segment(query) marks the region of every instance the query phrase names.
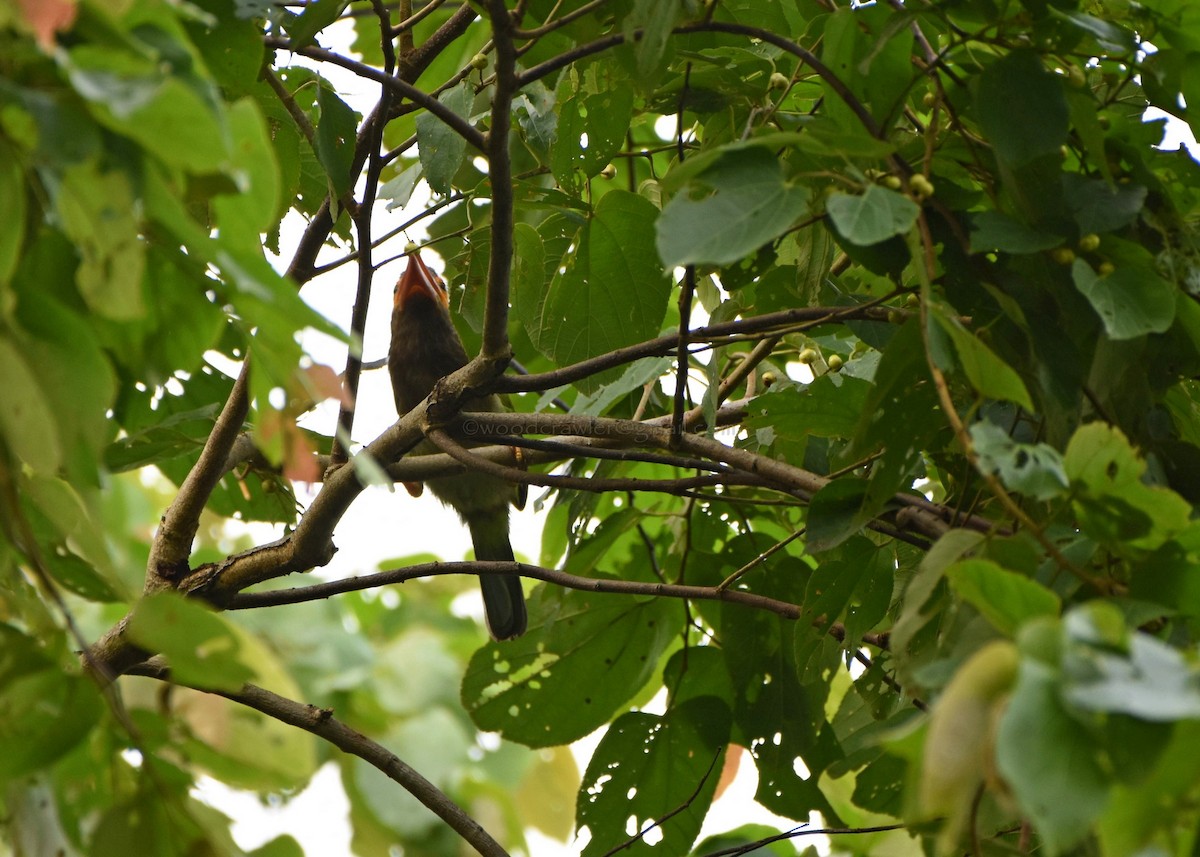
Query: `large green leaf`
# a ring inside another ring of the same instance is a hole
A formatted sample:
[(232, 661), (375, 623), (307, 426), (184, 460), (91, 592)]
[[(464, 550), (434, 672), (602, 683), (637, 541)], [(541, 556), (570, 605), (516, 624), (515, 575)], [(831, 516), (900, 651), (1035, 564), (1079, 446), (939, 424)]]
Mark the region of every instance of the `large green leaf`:
[(659, 600), (639, 601), (622, 596), (570, 591), (554, 598), (544, 590), (531, 604), (530, 632), (513, 642), (487, 645), (474, 653), (463, 679), (462, 701), (479, 728), (500, 733), (506, 738), (537, 748), (576, 741), (606, 723), (621, 706), (643, 687), (672, 634), (668, 603)]
[[(448, 194), (451, 189), (451, 181), (461, 165), (467, 148), (467, 142), (459, 133), (433, 114), (426, 112), (417, 117), (416, 126), (420, 158), (426, 180), (433, 191), (440, 194)], [(466, 81), (440, 95), (439, 101), (461, 118), (468, 118), (474, 101), (474, 90)]]
[(528, 335), (540, 351), (562, 366), (658, 335), (671, 289), (670, 281), (661, 272), (653, 246), (653, 224), (658, 209), (639, 195), (612, 190), (603, 197), (578, 233), (576, 246), (566, 252), (535, 316), (529, 305), (522, 312)]
[(1100, 542), (1122, 550), (1155, 549), (1176, 534), (1187, 530), (1192, 506), (1168, 488), (1147, 485), (1142, 479), (1147, 467), (1122, 432), (1102, 423), (1093, 423), (1080, 428), (1071, 439), (1064, 458), (1065, 471), (1076, 491), (1074, 506), (1084, 532)]
[(1060, 608), (1060, 599), (1055, 593), (1027, 577), (1005, 569), (993, 562), (981, 559), (965, 559), (956, 563), (946, 570), (945, 574), (957, 594), (977, 609), (998, 631), (1013, 636), (1024, 622), (1040, 616), (1056, 616)]
[(620, 150), (626, 139), (634, 103), (634, 88), (617, 80), (599, 82), (589, 89), (599, 89), (594, 92), (575, 92), (576, 83), (565, 77), (559, 87), (557, 137), (552, 148), (551, 165), (555, 177), (563, 188), (575, 188), (579, 183), (577, 172), (588, 179), (596, 176)]
[(592, 832), (583, 855), (606, 854), (629, 839), (629, 818), (637, 831), (649, 831), (654, 825), (653, 846), (643, 838), (622, 850), (631, 854), (686, 853), (699, 831), (718, 783), (730, 724), (729, 708), (717, 697), (697, 697), (670, 708), (664, 716), (633, 711), (613, 721), (591, 757), (579, 794), (576, 813), (577, 825)]
[(1149, 333), (1161, 333), (1168, 329), (1176, 317), (1176, 288), (1155, 271), (1145, 267), (1120, 267), (1107, 275), (1098, 275), (1086, 261), (1076, 260), (1071, 270), (1076, 288), (1086, 297), (1100, 317), (1109, 336), (1117, 340), (1131, 339)]
[(103, 125), (133, 140), (167, 164), (196, 172), (214, 172), (224, 165), (229, 154), (229, 139), (223, 113), (217, 106), (220, 102), (211, 84), (194, 75), (189, 77), (166, 74), (163, 67), (128, 50), (117, 50), (93, 44), (79, 46), (59, 56), (76, 90), (88, 100), (94, 117)]
[(0, 406), (0, 430), (9, 449), (36, 472), (53, 473), (60, 467), (64, 452), (57, 419), (42, 388), (37, 374), (28, 364), (25, 357), (15, 343), (5, 338), (0, 338), (0, 368), (5, 378), (6, 393)]
[(172, 592), (162, 592), (147, 597), (140, 601), (129, 620), (127, 632), (132, 641), (145, 649), (165, 656), (173, 674), (180, 683), (216, 690), (237, 690), (257, 675), (242, 651), (242, 644), (237, 633), (223, 618), (200, 604)]
[(0, 197), (8, 201), (9, 209), (9, 227), (0, 231), (0, 285), (6, 284), (11, 277), (20, 257), (20, 249), (25, 237), (25, 216), (26, 208), (24, 172), (13, 148), (7, 141), (0, 140)]
[(665, 267), (704, 263), (723, 265), (737, 261), (786, 231), (808, 207), (809, 192), (806, 187), (786, 182), (775, 154), (762, 146), (739, 147), (719, 158), (671, 199), (657, 222), (657, 252)]
[(751, 429), (769, 428), (778, 436), (795, 440), (812, 435), (822, 437), (852, 437), (859, 420), (870, 386), (866, 381), (848, 376), (826, 374), (815, 379), (812, 383), (801, 389), (791, 388), (769, 392), (757, 398), (749, 407), (753, 416), (746, 422)]
[(1071, 704), (1085, 710), (1127, 714), (1143, 720), (1165, 723), (1200, 719), (1200, 673), (1179, 650), (1143, 632), (1130, 633), (1124, 651), (1116, 651), (1096, 625), (1123, 621), (1110, 605), (1094, 604), (1077, 609), (1067, 616), (1064, 627), (1065, 641), (1062, 667), (1065, 681), (1064, 698)]
[(983, 396), (995, 399), (1014, 402), (1029, 411), (1033, 411), (1033, 404), (1026, 386), (1018, 373), (1000, 358), (976, 335), (964, 327), (957, 316), (945, 306), (935, 305), (930, 308), (931, 318), (950, 338), (954, 345), (958, 360), (972, 386)]
[(999, 158), (1014, 167), (1019, 167), (1040, 156), (1056, 152), (1066, 139), (1068, 127), (1068, 111), (1061, 78), (1046, 71), (1039, 56), (1031, 51), (1019, 50), (1008, 54), (987, 67), (979, 79), (975, 108), (978, 120)]
[(826, 203), (826, 209), (839, 234), (852, 243), (864, 246), (876, 244), (894, 236), (905, 234), (912, 228), (920, 211), (919, 206), (909, 198), (897, 192), (872, 184), (860, 195), (836, 193), (829, 197)]
[(64, 672), (61, 665), (50, 660), (36, 641), (10, 625), (0, 624), (0, 731), (0, 737), (6, 749), (0, 756), (0, 782), (22, 777), (44, 769), (79, 743), (98, 721), (103, 708), (98, 690), (92, 682), (80, 676)]
[(982, 470), (997, 474), (1006, 487), (1039, 500), (1045, 500), (1064, 494), (1070, 482), (1065, 472), (1061, 453), (1045, 443), (1030, 444), (1017, 442), (1006, 431), (990, 421), (984, 420), (971, 426), (969, 432)]
[(334, 198), (339, 199), (352, 188), (355, 179), (350, 173), (354, 157), (354, 142), (356, 138), (357, 115), (331, 88), (322, 82), (317, 85), (317, 104), (319, 112), (313, 144), (318, 159), (326, 172)]
[(999, 771), (1014, 790), (1013, 797), (1020, 808), (1032, 821), (1050, 853), (1059, 854), (1079, 842), (1102, 811), (1108, 798), (1108, 781), (1097, 756), (1097, 748), (1084, 729), (1067, 712), (1059, 694), (1058, 679), (1054, 671), (1040, 661), (1025, 657), (1021, 663), (1016, 688), (999, 724), (996, 747), (996, 762)]

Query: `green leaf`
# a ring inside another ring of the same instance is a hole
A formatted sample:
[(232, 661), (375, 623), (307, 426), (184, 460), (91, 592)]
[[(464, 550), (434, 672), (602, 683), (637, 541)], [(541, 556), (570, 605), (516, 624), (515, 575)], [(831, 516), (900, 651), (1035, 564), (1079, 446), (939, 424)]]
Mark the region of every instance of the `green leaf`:
[(142, 599), (135, 608), (127, 627), (128, 638), (150, 652), (160, 653), (166, 657), (173, 676), (179, 683), (214, 690), (238, 690), (246, 682), (255, 677), (255, 672), (246, 662), (238, 636), (222, 617), (194, 601), (171, 592), (161, 592)]
[(871, 517), (863, 511), (869, 484), (859, 477), (845, 476), (828, 483), (813, 496), (810, 502), (807, 520), (806, 542), (809, 550), (816, 553), (832, 549), (860, 530)]
[(1082, 839), (1107, 802), (1109, 783), (1097, 759), (1097, 749), (1085, 730), (1069, 716), (1060, 699), (1057, 676), (1049, 667), (1038, 661), (1027, 658), (1022, 660), (1016, 688), (1000, 721), (996, 749), (996, 762), (1000, 772), (1013, 790), (1013, 798), (1026, 816), (1032, 820), (1050, 854), (1060, 854)]
[(1134, 183), (1115, 185), (1099, 179), (1086, 179), (1074, 174), (1068, 174), (1063, 177), (1065, 197), (1081, 233), (1100, 233), (1118, 230), (1134, 222), (1144, 206), (1148, 191), (1144, 185)]
[(1169, 539), (1189, 528), (1191, 505), (1170, 489), (1145, 484), (1142, 479), (1146, 466), (1121, 431), (1101, 423), (1093, 423), (1079, 428), (1069, 443), (1064, 458), (1065, 470), (1076, 492), (1074, 507), (1083, 531), (1100, 542), (1120, 551), (1156, 549)]
[(1099, 823), (1099, 837), (1104, 853), (1124, 857), (1130, 857), (1151, 843), (1156, 831), (1170, 828), (1187, 812), (1195, 793), (1196, 783), (1200, 781), (1200, 755), (1194, 751), (1200, 740), (1200, 722), (1192, 720), (1178, 723), (1171, 730), (1170, 744), (1160, 754), (1154, 771), (1143, 780), (1127, 785), (1118, 783)]
[(1065, 143), (1068, 129), (1068, 111), (1061, 78), (1046, 71), (1039, 56), (1031, 51), (1018, 49), (989, 65), (980, 76), (975, 104), (976, 114), (980, 125), (1001, 160), (1013, 167), (1020, 167), (1040, 156), (1055, 153)]
[(377, 196), (380, 200), (387, 200), (387, 208), (389, 212), (407, 205), (417, 184), (422, 176), (423, 165), (418, 162), (412, 164), (392, 178), (380, 186)]
[(315, 0), (305, 6), (302, 12), (285, 25), (294, 50), (306, 47), (314, 41), (317, 34), (335, 21), (341, 14), (348, 4), (349, 0)]
[(994, 250), (1023, 254), (1031, 254), (1056, 247), (1063, 243), (1063, 238), (1045, 230), (1035, 229), (1017, 220), (997, 211), (984, 211), (972, 216), (971, 252), (983, 252)]
[(915, 202), (904, 195), (871, 183), (862, 195), (852, 195), (839, 192), (829, 197), (826, 203), (826, 210), (840, 235), (854, 244), (864, 246), (876, 244), (894, 236), (906, 234), (913, 226), (921, 209)]
[[(1048, 5), (1046, 10), (1055, 17), (1066, 20), (1076, 27), (1092, 36), (1103, 49), (1116, 53), (1133, 52), (1138, 46), (1137, 37), (1131, 32), (1111, 21), (1082, 12), (1071, 10), (1064, 11)], [(1111, 9), (1103, 9), (1106, 13), (1111, 14)]]
[(145, 313), (142, 290), (146, 244), (139, 234), (141, 229), (129, 179), (124, 173), (114, 171), (102, 173), (91, 163), (71, 168), (65, 174), (57, 199), (57, 209), (65, 230), (81, 256), (76, 278), (80, 293), (93, 313), (114, 319), (136, 319)]
[[(431, 113), (423, 112), (416, 121), (419, 155), (426, 179), (431, 189), (436, 193), (445, 195), (451, 192), (451, 182), (461, 166), (467, 147), (467, 141), (455, 130)], [(469, 118), (474, 99), (474, 90), (469, 82), (464, 81), (457, 86), (445, 92), (439, 97), (439, 101), (460, 117)]]
[(633, 41), (635, 32), (640, 31), (635, 47), (636, 65), (639, 80), (653, 81), (662, 67), (669, 50), (672, 30), (684, 14), (684, 6), (678, 3), (662, 4), (655, 0), (635, 0), (633, 10), (623, 20), (627, 40)]
[[(740, 639), (741, 645), (724, 649), (727, 670), (734, 689), (734, 742), (748, 748), (758, 771), (757, 801), (772, 811), (793, 818), (807, 818), (811, 809), (822, 811), (827, 819), (837, 817), (818, 784), (823, 771), (841, 756), (841, 750), (825, 720), (821, 696), (802, 685), (796, 657), (797, 623), (753, 611), (724, 610), (720, 613), (719, 639)], [(752, 572), (739, 582), (758, 592), (765, 586), (775, 595), (797, 603), (803, 598), (796, 586), (802, 582), (793, 563), (781, 581), (772, 574), (760, 580)], [(805, 769), (797, 767), (796, 760), (802, 759)]]
[(163, 68), (148, 59), (123, 50), (114, 50), (93, 44), (79, 46), (59, 55), (76, 90), (88, 100), (94, 116), (103, 125), (135, 141), (166, 164), (198, 173), (215, 172), (225, 163), (229, 153), (224, 117), (214, 105), (221, 103), (211, 84), (194, 75), (188, 78), (165, 73)]
[[(845, 543), (841, 551), (823, 558), (809, 580), (804, 599), (803, 616), (809, 622), (823, 624), (844, 620), (847, 638), (857, 640), (884, 618), (891, 600), (894, 566), (890, 552), (880, 549), (866, 537), (858, 537)], [(808, 548), (810, 552), (818, 550), (812, 546), (812, 520), (810, 511)]]
[(819, 377), (802, 389), (791, 388), (768, 392), (754, 400), (749, 407), (752, 415), (746, 422), (747, 428), (753, 430), (769, 427), (780, 437), (792, 440), (799, 440), (808, 436), (849, 438), (853, 436), (871, 386), (867, 381), (845, 375), (826, 374)]
[(16, 315), (24, 331), (19, 344), (28, 365), (36, 368), (39, 386), (49, 402), (58, 426), (55, 434), (60, 442), (69, 476), (94, 482), (99, 452), (110, 439), (115, 429), (105, 412), (113, 403), (116, 386), (115, 374), (85, 318), (54, 299), (47, 290), (38, 288), (37, 272), (23, 269), (18, 273), (20, 297)]
[(25, 175), (21, 164), (17, 159), (17, 153), (7, 141), (0, 139), (0, 198), (7, 201), (7, 228), (0, 230), (0, 288), (8, 283), (16, 269), (25, 235), (26, 202)]
[(971, 384), (980, 395), (990, 398), (1014, 402), (1030, 412), (1034, 410), (1032, 401), (1023, 381), (1014, 369), (1002, 360), (975, 335), (963, 327), (957, 316), (949, 308), (935, 304), (931, 308), (931, 317), (953, 342), (958, 360)]
[(226, 240), (238, 239), (255, 248), (262, 247), (261, 234), (268, 232), (274, 227), (279, 209), (280, 175), (269, 130), (255, 102), (248, 97), (233, 104), (230, 113), (230, 127), (232, 139), (232, 172), (237, 181), (237, 193), (220, 195), (214, 201), (217, 225)]
[(730, 712), (725, 702), (715, 697), (698, 697), (671, 708), (662, 716), (641, 712), (624, 713), (611, 724), (592, 755), (579, 792), (576, 815), (577, 826), (592, 833), (583, 855), (605, 854), (629, 839), (629, 818), (636, 830), (643, 831), (656, 824), (654, 846), (641, 839), (623, 850), (631, 854), (686, 854), (700, 829), (718, 782), (730, 725)]
[(975, 650), (955, 671), (932, 707), (924, 742), (919, 781), (915, 784), (921, 818), (939, 818), (938, 854), (948, 855), (955, 852), (972, 816), (971, 807), (990, 767), (995, 722), (1017, 677), (1019, 658), (1017, 647), (1011, 641), (991, 640)]
[(1104, 644), (1095, 626), (1095, 612), (1084, 607), (1070, 612), (1065, 621), (1066, 646), (1063, 657), (1064, 697), (1070, 703), (1084, 710), (1126, 714), (1146, 721), (1165, 722), (1200, 718), (1200, 671), (1177, 649), (1142, 632), (1134, 632), (1129, 637), (1126, 651), (1113, 651), (1112, 647)]
[(0, 431), (12, 452), (36, 472), (50, 475), (58, 470), (63, 458), (63, 444), (55, 414), (44, 392), (38, 375), (27, 363), (22, 351), (10, 340), (0, 337), (0, 373), (5, 379), (5, 394), (0, 399)]
[(729, 152), (698, 175), (668, 203), (656, 225), (656, 244), (658, 255), (665, 267), (704, 263), (723, 265), (736, 262), (785, 232), (807, 208), (809, 193), (807, 187), (790, 185), (784, 178), (779, 161), (772, 152), (760, 145)]
[(1121, 266), (1108, 275), (1099, 276), (1086, 261), (1077, 258), (1072, 267), (1072, 275), (1076, 288), (1086, 297), (1101, 319), (1108, 335), (1115, 340), (1131, 339), (1149, 333), (1162, 333), (1172, 326), (1176, 311), (1176, 290), (1173, 284), (1161, 277), (1157, 272), (1141, 266)]
[(476, 651), (463, 678), (462, 702), (479, 728), (532, 747), (552, 746), (578, 740), (601, 726), (647, 682), (672, 635), (671, 606), (664, 600), (639, 601), (625, 596), (570, 591), (553, 598), (544, 590), (531, 603), (531, 628), (522, 638), (505, 644), (492, 643)]
[[(659, 268), (653, 247), (653, 222), (658, 210), (643, 197), (616, 189), (605, 194), (578, 234), (577, 247), (565, 253), (532, 325), (525, 328), (538, 350), (562, 366), (658, 335), (672, 285)], [(526, 320), (532, 311), (528, 306), (521, 314)]]
[(574, 188), (579, 184), (577, 171), (589, 179), (599, 174), (624, 145), (634, 105), (634, 87), (615, 81), (592, 94), (575, 93), (574, 84), (570, 77), (565, 76), (560, 84), (557, 132), (551, 154), (551, 169), (562, 188)]
[(354, 178), (351, 173), (354, 155), (358, 115), (325, 82), (317, 84), (317, 104), (319, 112), (313, 145), (318, 159), (327, 174), (335, 198), (340, 199), (353, 188)]
[(61, 665), (50, 660), (36, 641), (7, 624), (0, 624), (0, 727), (0, 737), (6, 752), (0, 755), (0, 782), (21, 777), (45, 769), (83, 740), (99, 719), (103, 709), (99, 693), (92, 682), (80, 676), (64, 672)]
[(789, 838), (779, 839), (779, 828), (765, 824), (742, 824), (735, 828), (712, 835), (701, 841), (691, 853), (695, 857), (712, 854), (727, 854), (756, 853), (773, 857), (798, 857), (801, 853)]
[(305, 852), (302, 846), (292, 836), (284, 834), (276, 837), (253, 851), (247, 852), (247, 857), (305, 857)]
[(1047, 500), (1064, 494), (1069, 485), (1061, 453), (1045, 443), (1030, 444), (1014, 441), (1006, 431), (990, 421), (984, 420), (971, 426), (969, 432), (982, 470), (998, 475), (1007, 488), (1040, 500)]
[(965, 559), (956, 563), (946, 570), (946, 577), (960, 597), (972, 605), (998, 630), (1011, 637), (1026, 621), (1044, 615), (1057, 616), (1061, 605), (1059, 597), (1053, 592), (1027, 577), (1007, 570), (993, 562), (981, 559)]
[(90, 508), (75, 486), (63, 479), (39, 475), (30, 475), (21, 486), (48, 526), (44, 528), (34, 526), (42, 544), (53, 545), (54, 559), (47, 558), (47, 563), (54, 572), (64, 572), (66, 579), (85, 590), (81, 594), (113, 601), (112, 595), (122, 588), (117, 580), (109, 544), (110, 535), (106, 533), (94, 510)]

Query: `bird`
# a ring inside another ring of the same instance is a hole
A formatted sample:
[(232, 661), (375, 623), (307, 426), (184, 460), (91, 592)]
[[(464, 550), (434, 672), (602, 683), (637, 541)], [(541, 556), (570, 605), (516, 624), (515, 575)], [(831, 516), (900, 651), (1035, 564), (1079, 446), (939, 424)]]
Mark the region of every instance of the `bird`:
[[(454, 326), (449, 309), (449, 296), (445, 282), (425, 264), (418, 251), (410, 253), (408, 264), (395, 285), (388, 367), (397, 411), (401, 416), (426, 399), (437, 382), (469, 362), (464, 346)], [(494, 476), (474, 471), (427, 480), (431, 491), (444, 504), (454, 509), (471, 534), (476, 560), (513, 561), (514, 556), (509, 538), (509, 506), (519, 494), (512, 484)], [(508, 575), (485, 575), (480, 577), (487, 626), (492, 638), (502, 641), (520, 636), (527, 628), (527, 615), (520, 577)], [(499, 397), (495, 394), (467, 399), (462, 409), (470, 411), (505, 411)], [(427, 440), (417, 447), (418, 454), (436, 451)], [(407, 486), (411, 493), (419, 493), (419, 486)]]

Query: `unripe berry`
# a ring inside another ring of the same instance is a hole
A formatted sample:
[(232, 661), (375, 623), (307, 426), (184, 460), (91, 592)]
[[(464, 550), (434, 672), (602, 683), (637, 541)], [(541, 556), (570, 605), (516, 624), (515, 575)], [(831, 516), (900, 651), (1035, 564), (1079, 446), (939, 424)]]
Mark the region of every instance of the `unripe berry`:
[(926, 199), (934, 194), (935, 190), (933, 185), (925, 175), (918, 173), (910, 177), (909, 182), (909, 186), (914, 196), (918, 201)]
[(802, 350), (798, 357), (799, 362), (806, 365), (810, 365), (816, 361), (818, 354), (816, 350), (810, 347)]
[(1075, 261), (1076, 257), (1074, 250), (1066, 246), (1055, 248), (1050, 251), (1050, 255), (1054, 262), (1061, 265), (1070, 265)]

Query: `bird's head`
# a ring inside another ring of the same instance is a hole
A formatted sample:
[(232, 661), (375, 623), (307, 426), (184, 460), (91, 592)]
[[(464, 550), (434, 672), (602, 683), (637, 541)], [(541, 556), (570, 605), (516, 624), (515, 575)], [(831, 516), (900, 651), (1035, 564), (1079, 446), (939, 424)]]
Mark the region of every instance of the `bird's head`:
[(396, 284), (394, 291), (394, 309), (398, 312), (403, 312), (412, 308), (427, 300), (444, 310), (448, 310), (449, 298), (447, 288), (443, 280), (425, 264), (418, 251), (413, 251), (409, 256), (408, 265)]

